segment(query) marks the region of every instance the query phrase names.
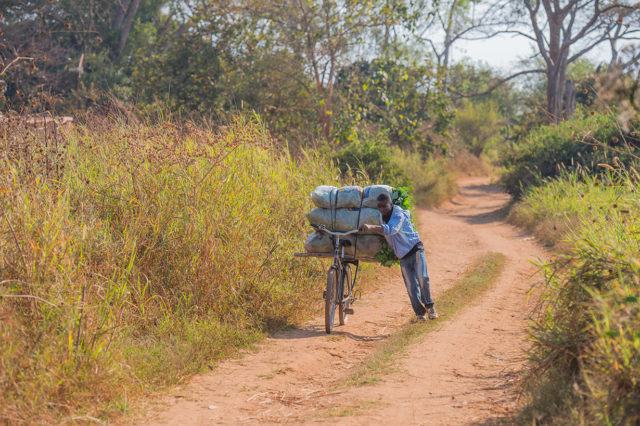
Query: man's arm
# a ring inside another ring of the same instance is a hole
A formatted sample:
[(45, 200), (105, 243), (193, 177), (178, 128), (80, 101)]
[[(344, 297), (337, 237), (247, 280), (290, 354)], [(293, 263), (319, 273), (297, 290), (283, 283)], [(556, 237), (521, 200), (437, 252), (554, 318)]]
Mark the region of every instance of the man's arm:
[(381, 225), (382, 231), (385, 235), (391, 236), (395, 235), (399, 233), (402, 227), (404, 220), (404, 216), (401, 214), (393, 215), (387, 224)]
[(382, 226), (378, 225), (372, 225), (364, 224), (361, 228), (360, 230), (363, 232), (371, 232), (384, 233), (384, 230)]

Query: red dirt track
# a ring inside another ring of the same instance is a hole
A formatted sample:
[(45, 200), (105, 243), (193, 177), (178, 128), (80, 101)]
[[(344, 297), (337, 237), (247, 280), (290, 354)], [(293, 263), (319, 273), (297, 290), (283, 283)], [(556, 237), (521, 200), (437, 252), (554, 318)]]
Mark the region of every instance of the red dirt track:
[(322, 316), (301, 327), (277, 333), (263, 342), (256, 350), (220, 364), (214, 371), (196, 376), (161, 399), (149, 404), (147, 417), (129, 420), (136, 423), (193, 425), (212, 424), (279, 424), (283, 423), (378, 424), (473, 424), (499, 418), (513, 411), (517, 405), (518, 383), (524, 363), (527, 320), (533, 307), (527, 293), (539, 276), (532, 276), (536, 269), (528, 260), (547, 256), (545, 250), (522, 231), (504, 222), (505, 206), (510, 198), (486, 178), (467, 178), (459, 181), (460, 193), (454, 200), (435, 210), (418, 210), (421, 237), (425, 243), (433, 296), (437, 307), (438, 295), (455, 284), (473, 262), (485, 252), (501, 252), (507, 257), (505, 268), (493, 287), (436, 327), (400, 355), (391, 371), (374, 384), (346, 387), (340, 385), (385, 339), (413, 316), (399, 269), (381, 269), (377, 274), (378, 290), (364, 293), (347, 325), (335, 327), (333, 335), (325, 335)]

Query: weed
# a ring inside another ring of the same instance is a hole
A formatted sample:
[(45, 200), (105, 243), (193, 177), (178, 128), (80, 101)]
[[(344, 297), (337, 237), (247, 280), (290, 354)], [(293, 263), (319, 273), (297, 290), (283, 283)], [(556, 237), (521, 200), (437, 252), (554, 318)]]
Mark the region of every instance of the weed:
[[(557, 236), (550, 241), (564, 240), (560, 254), (552, 262), (541, 265), (546, 277), (539, 315), (531, 330), (533, 347), (530, 353), (531, 365), (527, 382), (528, 402), (516, 420), (520, 423), (605, 424), (636, 424), (640, 419), (640, 349), (640, 303), (640, 199), (637, 186), (638, 176), (635, 170), (619, 165), (618, 169), (611, 167), (598, 177), (576, 176), (577, 172), (567, 173), (543, 186), (529, 190), (515, 216), (526, 223), (555, 224)], [(540, 224), (532, 229), (540, 232)]]
[(15, 116), (0, 131), (0, 322), (0, 418), (13, 422), (62, 420), (78, 414), (104, 419), (129, 409), (130, 401), (151, 388), (173, 384), (260, 339), (266, 330), (303, 321), (321, 288), (324, 272), (320, 261), (293, 258), (308, 230), (303, 214), (311, 207), (308, 195), (317, 184), (336, 183), (339, 173), (326, 160), (308, 151), (295, 159), (274, 144), (259, 119), (240, 117), (221, 133), (187, 124), (133, 125), (95, 118), (67, 133), (31, 128)]

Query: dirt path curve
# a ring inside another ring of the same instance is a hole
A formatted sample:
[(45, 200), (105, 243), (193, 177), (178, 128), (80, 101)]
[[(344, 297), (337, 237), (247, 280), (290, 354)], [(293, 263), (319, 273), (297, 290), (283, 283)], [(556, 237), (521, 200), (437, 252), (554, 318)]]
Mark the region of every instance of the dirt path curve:
[(504, 415), (515, 407), (517, 396), (515, 384), (523, 364), (523, 351), (526, 346), (526, 319), (531, 308), (526, 294), (535, 278), (530, 277), (535, 268), (528, 260), (545, 256), (545, 251), (523, 232), (503, 222), (504, 207), (510, 198), (485, 178), (470, 178), (459, 181), (460, 194), (451, 202), (436, 210), (419, 210), (420, 235), (425, 243), (433, 294), (437, 305), (438, 295), (455, 284), (468, 266), (481, 255), (490, 251), (503, 253), (507, 258), (505, 269), (493, 288), (406, 350), (391, 373), (375, 384), (357, 387), (337, 387), (385, 338), (413, 316), (398, 268), (381, 270), (377, 279), (387, 282), (355, 304), (355, 314), (345, 327), (337, 327), (330, 337), (324, 333), (323, 318), (318, 318), (303, 327), (278, 333), (261, 344), (256, 352), (248, 353), (241, 358), (223, 362), (214, 372), (197, 376), (152, 407), (147, 423), (192, 425), (211, 424), (284, 423), (395, 424), (466, 424), (480, 422)]

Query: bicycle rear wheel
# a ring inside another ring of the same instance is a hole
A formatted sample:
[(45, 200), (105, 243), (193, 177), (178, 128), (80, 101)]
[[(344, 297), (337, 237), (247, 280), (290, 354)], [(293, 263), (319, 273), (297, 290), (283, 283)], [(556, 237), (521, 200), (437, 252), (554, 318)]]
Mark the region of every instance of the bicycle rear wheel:
[(352, 283), (352, 275), (350, 265), (346, 264), (343, 269), (342, 273), (340, 275), (340, 282), (338, 294), (339, 294), (339, 321), (340, 325), (345, 325), (348, 320), (348, 315), (345, 311), (350, 307), (351, 300), (351, 296), (350, 292)]
[(338, 269), (334, 266), (330, 266), (327, 277), (327, 284), (325, 296), (325, 329), (327, 334), (330, 334), (332, 330), (334, 321), (338, 286)]

